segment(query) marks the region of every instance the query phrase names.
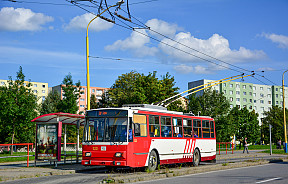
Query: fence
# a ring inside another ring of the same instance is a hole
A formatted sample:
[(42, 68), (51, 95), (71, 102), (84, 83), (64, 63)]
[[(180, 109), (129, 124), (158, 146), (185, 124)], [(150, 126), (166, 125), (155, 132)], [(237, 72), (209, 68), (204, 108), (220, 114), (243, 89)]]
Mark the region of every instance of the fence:
[[(36, 156), (34, 155), (29, 155), (29, 152), (35, 152), (35, 148), (33, 148), (34, 143), (21, 143), (17, 144), (0, 144), (0, 152), (2, 153), (4, 152), (8, 152), (9, 154), (10, 148), (13, 149), (13, 153), (14, 151), (16, 155), (12, 156), (6, 156), (0, 157), (0, 158), (4, 158), (27, 157), (27, 167), (29, 167), (29, 157), (32, 156)], [(20, 152), (20, 153), (27, 152), (27, 155), (23, 155), (16, 154)], [(30, 146), (32, 147), (29, 147)]]
[(235, 144), (234, 143), (228, 142), (217, 142), (216, 145), (218, 145), (216, 149), (218, 148), (219, 154), (220, 156), (221, 152), (221, 149), (226, 151), (226, 154), (228, 154), (228, 151), (232, 151), (232, 154), (234, 154), (234, 151), (233, 151), (235, 147), (234, 148)]
[[(20, 143), (18, 144), (0, 144), (0, 159), (19, 158), (23, 157), (27, 157), (27, 167), (29, 167), (29, 158), (35, 156), (35, 146), (34, 148), (35, 143)], [(79, 145), (78, 155), (77, 152), (77, 147), (76, 143), (66, 143), (66, 151), (64, 148), (64, 143), (61, 143), (61, 156), (65, 157), (64, 158), (64, 163), (66, 163), (66, 157), (71, 157), (71, 163), (73, 158), (76, 156), (77, 163), (78, 162), (78, 158), (81, 157), (82, 148), (82, 144)], [(13, 155), (7, 155), (11, 153), (11, 149), (13, 149)], [(27, 151), (27, 155), (22, 153), (26, 153)]]

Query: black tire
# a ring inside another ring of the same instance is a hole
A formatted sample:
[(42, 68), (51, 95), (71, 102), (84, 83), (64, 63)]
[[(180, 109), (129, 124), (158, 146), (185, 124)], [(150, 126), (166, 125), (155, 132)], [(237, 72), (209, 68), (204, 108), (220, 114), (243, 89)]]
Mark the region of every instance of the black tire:
[(153, 150), (152, 150), (149, 155), (148, 166), (149, 171), (155, 171), (157, 169), (158, 165), (158, 157), (157, 153)]
[(193, 166), (197, 167), (198, 166), (200, 162), (200, 156), (201, 158), (200, 153), (201, 152), (197, 149), (195, 149), (193, 155)]

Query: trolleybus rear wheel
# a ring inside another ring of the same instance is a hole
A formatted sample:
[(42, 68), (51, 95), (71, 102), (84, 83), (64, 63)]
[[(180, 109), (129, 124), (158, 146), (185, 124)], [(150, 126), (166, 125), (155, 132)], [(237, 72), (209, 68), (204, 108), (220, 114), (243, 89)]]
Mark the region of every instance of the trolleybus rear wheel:
[(158, 158), (157, 154), (153, 149), (150, 153), (148, 163), (148, 169), (151, 171), (155, 171), (158, 165)]
[(200, 162), (200, 153), (198, 149), (195, 149), (193, 155), (193, 166), (198, 166)]

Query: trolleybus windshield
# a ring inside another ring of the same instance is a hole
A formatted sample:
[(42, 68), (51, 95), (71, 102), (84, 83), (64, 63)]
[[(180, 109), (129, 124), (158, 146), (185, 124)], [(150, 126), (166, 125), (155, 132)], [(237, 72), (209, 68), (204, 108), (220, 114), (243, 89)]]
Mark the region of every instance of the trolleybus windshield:
[[(84, 127), (84, 134), (83, 141), (86, 142), (127, 142), (127, 141), (128, 135), (127, 137), (128, 129), (127, 131), (128, 123), (128, 117), (122, 117), (127, 114), (127, 110), (125, 114), (125, 112), (116, 110), (114, 111), (109, 110), (108, 112), (106, 111), (93, 111), (89, 113), (87, 113), (85, 126)], [(90, 115), (91, 117), (88, 116)], [(110, 115), (111, 117), (108, 116)]]

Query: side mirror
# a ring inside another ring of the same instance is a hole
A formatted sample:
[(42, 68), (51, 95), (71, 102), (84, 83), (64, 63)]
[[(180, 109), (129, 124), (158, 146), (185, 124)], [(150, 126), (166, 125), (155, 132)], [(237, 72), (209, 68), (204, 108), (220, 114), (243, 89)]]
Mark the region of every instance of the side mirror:
[(140, 123), (134, 123), (134, 132), (135, 136), (140, 136)]

